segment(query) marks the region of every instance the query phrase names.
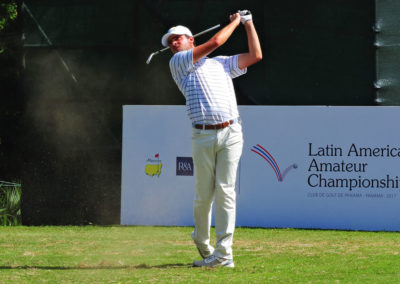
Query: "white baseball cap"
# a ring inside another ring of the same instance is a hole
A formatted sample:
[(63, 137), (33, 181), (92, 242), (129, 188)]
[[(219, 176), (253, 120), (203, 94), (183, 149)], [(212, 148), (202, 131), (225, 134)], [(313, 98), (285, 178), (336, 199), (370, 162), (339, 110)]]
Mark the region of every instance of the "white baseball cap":
[(168, 46), (168, 38), (172, 35), (186, 35), (191, 37), (193, 36), (191, 32), (188, 28), (184, 26), (179, 25), (169, 29), (167, 33), (162, 36), (161, 42), (164, 47)]

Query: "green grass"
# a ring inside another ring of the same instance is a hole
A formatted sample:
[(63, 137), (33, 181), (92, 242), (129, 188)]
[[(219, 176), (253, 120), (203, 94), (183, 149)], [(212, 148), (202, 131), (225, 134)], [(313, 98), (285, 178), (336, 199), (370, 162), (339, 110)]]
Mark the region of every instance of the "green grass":
[(212, 269), (191, 267), (192, 260), (200, 259), (190, 237), (191, 227), (122, 227), (118, 226), (106, 227), (89, 226), (87, 227), (0, 227), (0, 283), (235, 283), (400, 283), (400, 233), (333, 231), (281, 229), (260, 229), (240, 228), (236, 230), (234, 243), (235, 269), (224, 268)]

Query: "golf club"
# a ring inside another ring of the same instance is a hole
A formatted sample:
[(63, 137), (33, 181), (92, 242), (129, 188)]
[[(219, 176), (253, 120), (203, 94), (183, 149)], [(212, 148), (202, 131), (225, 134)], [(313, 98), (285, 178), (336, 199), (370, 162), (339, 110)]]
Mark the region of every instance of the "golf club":
[[(169, 47), (166, 47), (162, 49), (155, 52), (151, 53), (146, 62), (148, 64), (149, 64), (153, 56), (154, 56), (169, 49)], [(213, 30), (220, 27), (222, 25), (220, 24), (219, 24), (205, 30), (194, 35), (193, 37), (196, 37)]]

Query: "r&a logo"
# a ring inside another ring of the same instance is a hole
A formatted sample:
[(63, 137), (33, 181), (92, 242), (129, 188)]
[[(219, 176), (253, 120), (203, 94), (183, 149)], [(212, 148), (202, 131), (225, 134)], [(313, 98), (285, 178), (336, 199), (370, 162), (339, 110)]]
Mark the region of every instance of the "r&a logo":
[(192, 157), (177, 157), (176, 162), (176, 175), (179, 176), (193, 176), (193, 161)]

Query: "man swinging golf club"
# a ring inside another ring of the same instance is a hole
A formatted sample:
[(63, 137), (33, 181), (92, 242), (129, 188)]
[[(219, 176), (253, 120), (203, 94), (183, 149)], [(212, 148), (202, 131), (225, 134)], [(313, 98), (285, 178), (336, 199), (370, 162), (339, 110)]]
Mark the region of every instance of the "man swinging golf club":
[[(237, 167), (242, 153), (243, 139), (241, 124), (232, 79), (246, 73), (246, 68), (262, 59), (262, 53), (258, 37), (249, 11), (240, 11), (230, 16), (230, 23), (224, 27), (209, 40), (203, 44), (195, 45), (193, 36), (190, 30), (183, 26), (172, 27), (162, 38), (162, 46), (168, 46), (174, 55), (170, 61), (170, 69), (174, 80), (186, 99), (187, 112), (193, 124), (192, 146), (196, 185), (194, 204), (194, 222), (195, 226), (192, 237), (203, 260), (199, 261), (194, 261), (193, 265), (197, 267), (215, 267), (219, 266), (234, 267), (232, 248), (233, 233), (235, 228), (236, 200), (235, 187)], [(227, 41), (241, 22), (246, 30), (249, 52), (231, 56), (220, 56), (209, 58), (207, 56)], [(215, 216), (216, 244), (215, 249), (210, 244), (210, 231), (212, 207), (215, 198)]]

